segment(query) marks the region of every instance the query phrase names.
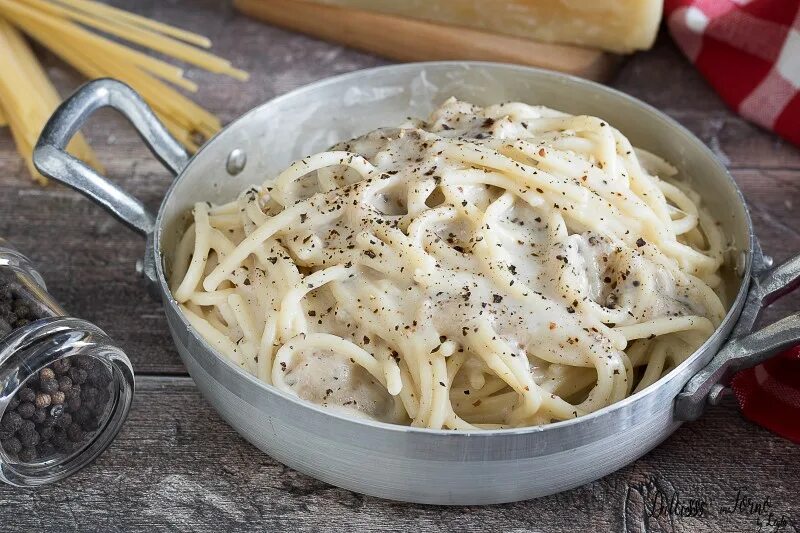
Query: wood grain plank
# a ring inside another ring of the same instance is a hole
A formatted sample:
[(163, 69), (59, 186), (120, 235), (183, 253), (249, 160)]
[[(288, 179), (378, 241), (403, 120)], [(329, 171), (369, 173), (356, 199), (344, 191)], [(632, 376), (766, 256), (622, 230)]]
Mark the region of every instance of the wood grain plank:
[[(413, 506), (365, 497), (326, 485), (278, 464), (242, 440), (200, 397), (188, 377), (150, 377), (146, 374), (181, 374), (185, 372), (166, 331), (159, 303), (149, 297), (134, 273), (134, 263), (143, 253), (143, 242), (77, 194), (56, 185), (43, 189), (32, 185), (6, 131), (0, 129), (0, 235), (9, 237), (38, 264), (54, 295), (75, 314), (98, 323), (125, 346), (137, 370), (137, 395), (131, 416), (119, 438), (94, 466), (57, 486), (28, 491), (0, 486), (3, 531), (135, 531), (250, 531), (254, 529), (312, 531), (360, 530), (527, 531), (731, 532), (760, 530), (753, 517), (721, 515), (718, 508), (731, 502), (740, 488), (759, 501), (768, 496), (772, 512), (794, 521), (780, 531), (800, 529), (797, 447), (742, 419), (730, 405), (712, 409), (699, 422), (685, 425), (660, 447), (623, 470), (584, 487), (539, 500), (499, 506), (456, 508)], [(663, 34), (653, 51), (629, 58), (612, 85), (664, 110), (700, 137), (729, 165), (749, 202), (759, 237), (766, 250), (780, 260), (800, 250), (800, 151), (732, 114)], [(217, 52), (254, 74), (248, 85), (189, 69), (189, 76), (201, 86), (197, 99), (228, 121), (263, 101), (307, 83), (336, 74), (383, 64), (384, 60), (238, 17), (227, 2), (175, 0), (116, 0), (111, 3), (212, 37)], [(155, 210), (170, 180), (142, 146), (136, 134), (116, 115), (101, 112), (85, 129), (111, 176)], [(652, 499), (677, 493), (681, 500), (704, 498), (714, 513), (704, 518), (648, 516)], [(82, 82), (73, 71), (44, 52), (44, 65), (64, 95)], [(769, 318), (800, 308), (800, 294), (777, 303)]]
[[(682, 427), (661, 446), (637, 462), (604, 479), (561, 494), (526, 502), (486, 507), (444, 507), (408, 505), (363, 496), (322, 483), (285, 467), (242, 440), (202, 399), (188, 378), (142, 378), (137, 380), (137, 398), (125, 428), (106, 453), (92, 466), (57, 486), (22, 491), (0, 486), (0, 501), (5, 509), (26, 509), (13, 515), (15, 529), (52, 531), (77, 530), (129, 531), (146, 529), (193, 531), (334, 531), (425, 530), (458, 531), (539, 531), (543, 532), (612, 531), (734, 532), (756, 530), (753, 517), (721, 515), (718, 508), (733, 501), (740, 487), (754, 498), (770, 498), (773, 513), (797, 520), (800, 496), (789, 481), (800, 479), (796, 446), (744, 421), (729, 406), (714, 408), (701, 421)], [(702, 518), (649, 516), (650, 502), (660, 491), (668, 498), (677, 493), (680, 499), (701, 498), (707, 500), (708, 515)]]

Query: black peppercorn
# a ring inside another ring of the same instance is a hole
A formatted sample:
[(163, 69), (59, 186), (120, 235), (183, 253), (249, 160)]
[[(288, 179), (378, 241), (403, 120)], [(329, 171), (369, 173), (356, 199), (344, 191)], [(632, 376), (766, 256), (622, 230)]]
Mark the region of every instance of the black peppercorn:
[(19, 413), (12, 411), (7, 411), (4, 415), (2, 419), (2, 426), (9, 429), (14, 433), (22, 427), (23, 420)]
[(55, 393), (59, 389), (58, 382), (54, 379), (48, 379), (40, 381), (40, 390), (49, 394)]
[(17, 431), (22, 432), (31, 432), (36, 430), (36, 426), (34, 422), (30, 420), (23, 420), (21, 428)]
[(36, 449), (37, 453), (37, 456), (43, 458), (47, 457), (51, 455), (55, 452), (55, 446), (51, 442), (47, 441), (39, 444)]
[(56, 420), (55, 424), (57, 427), (64, 428), (68, 427), (72, 422), (72, 418), (69, 413), (63, 412)]
[(11, 437), (2, 441), (0, 444), (5, 451), (10, 454), (17, 454), (22, 450), (22, 445), (20, 441), (15, 437)]
[(65, 396), (65, 401), (69, 402), (68, 401), (74, 398), (80, 398), (81, 389), (79, 385), (73, 385), (70, 389), (64, 392)]
[(93, 358), (84, 356), (76, 356), (74, 361), (77, 366), (85, 370), (91, 369), (94, 366), (94, 362)]
[(35, 394), (34, 390), (28, 387), (24, 387), (16, 394), (21, 402), (35, 402)]
[(69, 358), (63, 358), (54, 362), (51, 366), (54, 372), (58, 374), (65, 374), (70, 370), (72, 365)]
[(111, 374), (103, 364), (98, 364), (90, 357), (75, 356), (71, 358), (63, 358), (40, 370), (30, 378), (11, 400), (0, 423), (0, 443), (7, 454), (23, 462), (49, 457), (54, 453), (68, 453), (79, 446), (101, 426), (103, 413), (110, 402), (109, 384), (112, 378)]
[(35, 430), (30, 430), (18, 432), (18, 437), (23, 446), (28, 447), (35, 447), (40, 441), (40, 436), (38, 432), (34, 429)]
[(53, 430), (53, 434), (51, 438), (51, 442), (58, 448), (62, 448), (67, 439), (66, 431), (60, 428), (58, 428)]
[(86, 381), (87, 377), (87, 373), (85, 369), (75, 367), (71, 367), (69, 371), (69, 376), (72, 380), (73, 384), (82, 384)]
[(30, 418), (33, 414), (35, 410), (34, 404), (26, 401), (21, 404), (17, 409), (17, 413), (24, 419)]
[(18, 457), (22, 462), (32, 462), (37, 456), (36, 449), (32, 447), (26, 447), (19, 452)]
[(51, 427), (43, 427), (39, 429), (39, 433), (42, 440), (46, 441), (51, 439), (54, 433), (54, 429)]
[(72, 381), (70, 377), (65, 375), (58, 378), (58, 382), (59, 390), (66, 393), (68, 391), (72, 388)]
[(81, 398), (76, 396), (71, 398), (66, 401), (66, 410), (73, 413), (77, 412), (81, 406)]
[(102, 364), (96, 364), (93, 368), (88, 371), (88, 376), (87, 381), (92, 384), (98, 387), (101, 387), (107, 384), (110, 380), (107, 370)]
[(37, 408), (34, 414), (31, 418), (32, 421), (37, 424), (41, 424), (45, 421), (47, 417), (47, 411), (43, 408)]
[(72, 378), (72, 386), (74, 387), (76, 383), (79, 385), (86, 383), (86, 379), (88, 376), (85, 369), (72, 367), (69, 371), (69, 377)]

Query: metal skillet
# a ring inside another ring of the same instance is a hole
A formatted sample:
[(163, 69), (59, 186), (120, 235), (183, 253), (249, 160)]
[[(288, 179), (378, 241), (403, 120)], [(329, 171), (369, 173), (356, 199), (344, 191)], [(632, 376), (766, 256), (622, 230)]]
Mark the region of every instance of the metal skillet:
[[(140, 270), (153, 292), (163, 300), (167, 321), (180, 356), (203, 395), (232, 427), (258, 448), (299, 471), (343, 488), (390, 499), (433, 504), (485, 504), (514, 501), (552, 494), (598, 479), (637, 459), (670, 435), (682, 422), (699, 418), (707, 402), (716, 403), (728, 377), (735, 371), (758, 363), (800, 340), (800, 312), (754, 331), (756, 319), (765, 306), (800, 284), (800, 255), (775, 268), (759, 248), (743, 196), (722, 164), (693, 134), (650, 106), (604, 86), (560, 74), (511, 65), (469, 62), (442, 62), (399, 65), (360, 71), (315, 83), (269, 101), (235, 120), (190, 159), (134, 91), (114, 79), (89, 82), (58, 108), (46, 126), (33, 155), (36, 166), (44, 174), (85, 194), (146, 238), (146, 251)], [(576, 114), (592, 114), (606, 119), (639, 146), (662, 156), (676, 166), (692, 183), (722, 227), (731, 246), (724, 274), (729, 311), (719, 328), (691, 357), (655, 384), (620, 402), (583, 417), (544, 426), (470, 433), (412, 428), (349, 418), (290, 396), (250, 376), (216, 352), (192, 328), (173, 299), (165, 279), (171, 260), (170, 254), (195, 201), (229, 201), (248, 185), (262, 182), (295, 159), (375, 128), (400, 123), (406, 116), (424, 116), (450, 95), (481, 105), (513, 100), (545, 105)], [(175, 177), (155, 217), (136, 199), (66, 153), (63, 148), (93, 112), (104, 107), (116, 108), (131, 121), (155, 155)]]

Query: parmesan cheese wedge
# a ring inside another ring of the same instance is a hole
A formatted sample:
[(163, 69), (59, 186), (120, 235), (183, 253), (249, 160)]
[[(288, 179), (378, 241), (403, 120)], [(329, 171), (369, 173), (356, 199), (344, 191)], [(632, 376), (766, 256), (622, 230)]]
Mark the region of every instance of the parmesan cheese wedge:
[(655, 40), (663, 9), (663, 0), (403, 0), (313, 0), (314, 2), (373, 11), (429, 21), (462, 26), (546, 42), (570, 44), (598, 48), (619, 53), (626, 53), (650, 48)]

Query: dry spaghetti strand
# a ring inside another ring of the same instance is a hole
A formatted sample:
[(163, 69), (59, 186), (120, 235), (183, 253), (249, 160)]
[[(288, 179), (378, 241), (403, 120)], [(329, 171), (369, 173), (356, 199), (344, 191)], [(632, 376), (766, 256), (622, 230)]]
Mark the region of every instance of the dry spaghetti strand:
[[(19, 152), (23, 157), (31, 175), (38, 182), (46, 184), (47, 180), (36, 171), (31, 160), (32, 150), (45, 123), (60, 102), (60, 97), (38, 61), (20, 33), (6, 21), (0, 18), (0, 106), (5, 112), (5, 119), (9, 126)], [(85, 140), (81, 135), (76, 135), (68, 147), (68, 151), (101, 171), (98, 160)]]
[[(222, 128), (219, 119), (171, 86), (193, 92), (199, 87), (186, 77), (181, 67), (125, 45), (131, 43), (173, 59), (242, 81), (246, 81), (249, 75), (224, 59), (203, 50), (212, 44), (206, 37), (90, 0), (1, 0), (0, 5), (0, 126), (9, 125), (18, 149), (34, 179), (44, 184), (47, 180), (35, 170), (31, 160), (32, 151), (42, 127), (61, 99), (20, 33), (26, 34), (49, 49), (88, 78), (113, 77), (125, 82), (138, 91), (151, 106), (170, 132), (190, 151), (196, 151), (203, 142)], [(74, 155), (99, 168), (97, 160), (85, 140), (77, 135), (69, 147)]]

